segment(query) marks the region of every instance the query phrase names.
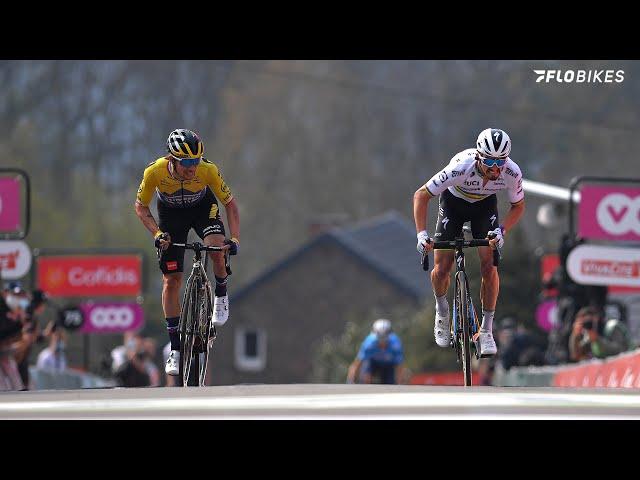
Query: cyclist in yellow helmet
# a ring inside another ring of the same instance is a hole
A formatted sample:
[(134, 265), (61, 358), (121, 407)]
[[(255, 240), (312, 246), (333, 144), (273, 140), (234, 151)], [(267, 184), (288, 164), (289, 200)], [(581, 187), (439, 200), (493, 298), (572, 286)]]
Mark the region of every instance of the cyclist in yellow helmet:
[[(166, 145), (168, 154), (149, 164), (145, 170), (137, 195), (135, 206), (136, 213), (147, 229), (153, 234), (155, 246), (162, 249), (159, 265), (163, 275), (162, 303), (171, 345), (171, 351), (164, 370), (170, 375), (179, 375), (179, 339), (178, 326), (180, 310), (179, 294), (183, 276), (184, 249), (172, 246), (172, 242), (186, 244), (188, 232), (192, 227), (202, 239), (205, 245), (226, 247), (232, 256), (238, 253), (240, 222), (238, 208), (235, 200), (216, 165), (203, 157), (204, 149), (203, 142), (195, 132), (185, 129), (176, 129), (170, 133)], [(216, 283), (212, 324), (222, 325), (228, 320), (229, 306), (227, 290), (227, 276), (223, 252), (210, 252)], [(230, 239), (225, 239), (225, 227), (221, 219), (217, 199), (224, 205), (231, 235)], [(157, 194), (158, 224), (148, 208), (155, 191)]]

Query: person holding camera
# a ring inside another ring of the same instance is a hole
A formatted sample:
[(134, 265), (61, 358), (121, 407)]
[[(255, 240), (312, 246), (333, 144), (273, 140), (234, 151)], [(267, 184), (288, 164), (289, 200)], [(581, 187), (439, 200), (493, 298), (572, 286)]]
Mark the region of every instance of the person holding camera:
[(66, 334), (62, 328), (58, 328), (57, 322), (50, 322), (45, 329), (43, 333), (45, 337), (49, 338), (49, 345), (38, 354), (36, 365), (37, 368), (42, 369), (60, 371), (66, 370), (68, 365), (65, 352), (66, 348), (66, 342), (65, 344)]
[(576, 313), (569, 341), (570, 360), (579, 361), (594, 358), (603, 358), (621, 353), (632, 348), (630, 337), (627, 328), (620, 320), (614, 318), (604, 321), (601, 309), (593, 307), (583, 307)]
[(114, 377), (119, 387), (147, 387), (151, 385), (151, 380), (147, 368), (147, 364), (148, 356), (143, 344), (143, 339), (141, 335), (136, 332), (127, 340), (126, 347), (126, 360), (114, 372)]

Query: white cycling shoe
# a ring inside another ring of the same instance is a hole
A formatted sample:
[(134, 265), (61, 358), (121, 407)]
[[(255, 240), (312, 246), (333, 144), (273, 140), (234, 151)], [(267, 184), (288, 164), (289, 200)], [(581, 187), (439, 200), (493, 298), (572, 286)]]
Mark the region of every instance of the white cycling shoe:
[(173, 376), (179, 376), (179, 372), (180, 350), (171, 350), (167, 361), (165, 366), (165, 370), (166, 374)]
[(214, 310), (212, 316), (211, 321), (213, 325), (218, 326), (224, 325), (228, 319), (229, 313), (229, 309), (228, 296), (227, 295), (220, 297), (214, 297)]
[(480, 329), (479, 335), (480, 353), (480, 357), (487, 357), (491, 356), (496, 355), (497, 351), (497, 347), (495, 342), (491, 331)]
[(450, 345), (450, 332), (449, 311), (445, 316), (441, 316), (436, 309), (436, 313), (434, 327), (434, 333), (436, 344), (440, 347), (446, 347)]

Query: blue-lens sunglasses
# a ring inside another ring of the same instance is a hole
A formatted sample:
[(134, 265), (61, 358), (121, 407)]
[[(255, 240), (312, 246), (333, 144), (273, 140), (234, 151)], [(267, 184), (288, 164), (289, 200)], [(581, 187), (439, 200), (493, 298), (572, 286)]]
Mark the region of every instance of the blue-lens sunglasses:
[(172, 159), (173, 158), (179, 162), (182, 167), (188, 167), (197, 166), (200, 162), (201, 158), (200, 157), (196, 158), (180, 159), (172, 155)]
[(500, 159), (488, 157), (481, 157), (481, 160), (482, 164), (488, 167), (496, 166), (501, 167), (506, 163), (506, 159)]

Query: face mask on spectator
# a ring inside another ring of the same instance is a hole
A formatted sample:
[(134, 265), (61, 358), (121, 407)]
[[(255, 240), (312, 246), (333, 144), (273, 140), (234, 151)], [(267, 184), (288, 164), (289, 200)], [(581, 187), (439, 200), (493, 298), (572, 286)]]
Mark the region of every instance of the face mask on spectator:
[(6, 302), (10, 309), (14, 310), (19, 308), (24, 310), (28, 307), (29, 303), (29, 299), (20, 297), (13, 295), (8, 295), (6, 298)]

